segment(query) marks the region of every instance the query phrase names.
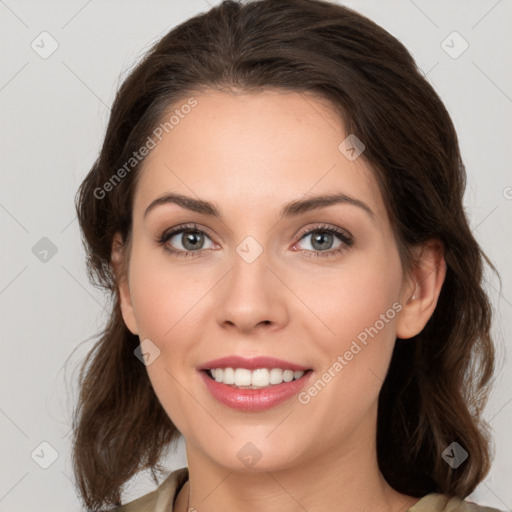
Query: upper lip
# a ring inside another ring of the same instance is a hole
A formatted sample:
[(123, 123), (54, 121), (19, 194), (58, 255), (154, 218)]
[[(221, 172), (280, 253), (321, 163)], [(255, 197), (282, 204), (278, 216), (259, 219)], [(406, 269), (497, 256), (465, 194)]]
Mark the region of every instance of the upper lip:
[(305, 371), (311, 369), (302, 365), (276, 358), (261, 356), (248, 358), (234, 355), (209, 361), (199, 366), (199, 370), (206, 370), (218, 368), (243, 368), (251, 370), (262, 368), (273, 369), (271, 368), (289, 369), (295, 371)]

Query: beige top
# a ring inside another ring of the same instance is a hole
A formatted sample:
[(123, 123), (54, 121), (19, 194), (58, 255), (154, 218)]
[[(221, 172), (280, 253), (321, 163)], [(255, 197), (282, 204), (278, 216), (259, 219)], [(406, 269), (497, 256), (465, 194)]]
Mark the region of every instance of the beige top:
[[(153, 491), (117, 508), (115, 512), (173, 512), (173, 508), (174, 501), (179, 491), (188, 479), (188, 468), (184, 467), (173, 472)], [(451, 497), (441, 494), (432, 493), (423, 497), (406, 512), (501, 512), (497, 509), (488, 507), (480, 506), (474, 503), (468, 502), (455, 497)]]

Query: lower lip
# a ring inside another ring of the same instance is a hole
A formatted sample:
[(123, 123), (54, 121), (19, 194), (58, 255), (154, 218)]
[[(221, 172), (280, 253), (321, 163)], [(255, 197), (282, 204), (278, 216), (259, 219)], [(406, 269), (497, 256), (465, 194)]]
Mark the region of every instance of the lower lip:
[(210, 378), (205, 371), (200, 371), (201, 377), (210, 393), (220, 402), (236, 410), (256, 412), (267, 410), (274, 407), (295, 395), (305, 386), (313, 371), (309, 370), (299, 379), (286, 383), (285, 382), (259, 389), (243, 389), (220, 383)]

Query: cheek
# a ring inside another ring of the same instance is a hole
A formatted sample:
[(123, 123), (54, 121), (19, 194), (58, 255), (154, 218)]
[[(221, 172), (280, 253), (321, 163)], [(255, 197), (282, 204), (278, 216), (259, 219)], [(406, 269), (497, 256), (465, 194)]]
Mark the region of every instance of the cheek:
[(391, 247), (391, 251), (373, 252), (364, 257), (354, 258), (354, 262), (340, 268), (339, 273), (317, 277), (315, 287), (312, 278), (308, 281), (303, 289), (310, 302), (316, 305), (311, 307), (323, 321), (324, 327), (320, 327), (315, 338), (316, 347), (324, 354), (321, 373), (330, 371), (334, 375), (331, 399), (341, 406), (347, 406), (364, 411), (377, 396), (386, 374), (395, 341), (395, 327), (397, 314), (401, 307), (398, 301), (401, 284), (401, 264), (397, 253)]
[[(303, 273), (297, 283), (300, 288), (300, 295), (311, 311), (315, 312), (323, 324), (321, 338), (328, 343), (337, 338), (341, 345), (354, 338), (366, 328), (374, 325), (392, 306), (398, 298), (401, 285), (401, 264), (395, 251), (383, 251), (379, 253), (375, 252), (358, 255), (335, 271), (331, 268), (320, 272)], [(393, 320), (395, 316), (395, 309), (388, 316)], [(395, 322), (386, 322), (386, 330)], [(317, 322), (317, 326), (322, 324)]]
[(139, 329), (139, 336), (154, 339), (158, 344), (172, 337), (175, 326), (180, 327), (182, 322), (187, 323), (188, 316), (193, 313), (194, 306), (205, 292), (203, 288), (207, 289), (208, 283), (187, 271), (180, 264), (173, 264), (163, 248), (134, 247), (130, 267), (130, 292), (133, 306)]

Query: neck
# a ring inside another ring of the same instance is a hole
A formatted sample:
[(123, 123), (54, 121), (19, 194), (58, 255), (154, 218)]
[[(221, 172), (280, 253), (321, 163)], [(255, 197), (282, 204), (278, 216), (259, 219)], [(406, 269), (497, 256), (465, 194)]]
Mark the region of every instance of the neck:
[(342, 512), (405, 512), (419, 499), (401, 494), (391, 488), (380, 473), (376, 457), (376, 447), (374, 443), (366, 443), (366, 447), (356, 443), (346, 449), (331, 450), (326, 453), (318, 453), (314, 457), (284, 469), (255, 472), (241, 472), (220, 466), (201, 452), (187, 448), (189, 480), (180, 493), (175, 503), (175, 512), (195, 510), (202, 512), (233, 512), (248, 509), (255, 512), (296, 512), (304, 509), (310, 512), (325, 512), (335, 510)]

